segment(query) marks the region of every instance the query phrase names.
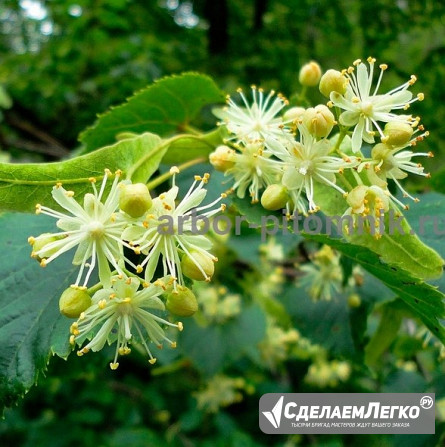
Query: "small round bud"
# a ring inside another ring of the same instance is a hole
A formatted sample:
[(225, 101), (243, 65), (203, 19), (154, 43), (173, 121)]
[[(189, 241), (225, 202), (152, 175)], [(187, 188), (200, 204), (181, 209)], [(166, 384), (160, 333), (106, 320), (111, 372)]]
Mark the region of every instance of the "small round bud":
[(166, 308), (173, 314), (177, 316), (187, 317), (193, 315), (198, 309), (198, 304), (195, 296), (193, 292), (187, 287), (178, 285), (176, 291), (174, 290), (167, 295)]
[(59, 302), (59, 306), (60, 312), (64, 315), (69, 318), (78, 318), (82, 312), (84, 312), (87, 308), (91, 306), (92, 300), (90, 296), (87, 291), (79, 288), (71, 286), (64, 291), (61, 296)]
[(375, 160), (380, 160), (384, 159), (390, 154), (391, 150), (387, 145), (382, 143), (378, 143), (372, 148), (371, 153), (371, 157)]
[(385, 125), (384, 132), (386, 138), (384, 143), (391, 146), (400, 146), (404, 145), (409, 142), (413, 134), (414, 130), (409, 124), (400, 122), (390, 122)]
[(132, 217), (136, 218), (141, 216), (150, 208), (152, 204), (152, 200), (148, 189), (146, 185), (142, 183), (123, 185), (120, 195), (119, 201), (119, 205), (120, 209)]
[(324, 105), (318, 105), (314, 108), (310, 108), (306, 110), (302, 118), (303, 123), (307, 128), (311, 134), (319, 138), (322, 138), (328, 136), (332, 129), (335, 122), (335, 118), (329, 108)]
[(284, 113), (283, 117), (283, 121), (287, 122), (290, 121), (297, 121), (301, 119), (305, 111), (306, 110), (302, 107), (292, 107)]
[(317, 62), (311, 61), (303, 66), (300, 70), (299, 75), (299, 82), (304, 86), (312, 87), (317, 85), (320, 80), (321, 76), (321, 68)]
[(222, 145), (218, 147), (217, 146), (216, 150), (209, 155), (209, 161), (217, 171), (225, 172), (229, 169), (234, 166), (235, 162), (235, 151), (229, 147), (224, 145)]
[(190, 256), (186, 255), (182, 258), (181, 265), (182, 271), (188, 278), (193, 279), (199, 281), (209, 280), (213, 276), (214, 272), (214, 262), (212, 258), (198, 251), (191, 251)]
[(279, 210), (285, 207), (289, 199), (288, 191), (283, 185), (279, 184), (272, 184), (267, 187), (263, 193), (261, 199), (261, 203), (264, 208), (268, 210), (273, 211)]
[[(52, 235), (49, 233), (43, 233), (38, 237), (32, 240), (32, 252), (31, 256), (39, 262), (49, 257), (58, 251), (60, 247), (56, 247), (45, 251), (45, 247), (54, 242), (63, 238), (63, 236)], [(37, 254), (37, 252), (44, 250), (40, 255)]]
[(329, 69), (321, 78), (319, 86), (320, 91), (325, 97), (329, 98), (332, 92), (336, 92), (343, 95), (346, 91), (347, 83), (347, 79), (343, 76), (341, 72), (337, 71), (338, 70)]
[(347, 302), (349, 307), (352, 308), (356, 308), (360, 307), (361, 303), (361, 300), (359, 295), (357, 294), (351, 294), (348, 298)]

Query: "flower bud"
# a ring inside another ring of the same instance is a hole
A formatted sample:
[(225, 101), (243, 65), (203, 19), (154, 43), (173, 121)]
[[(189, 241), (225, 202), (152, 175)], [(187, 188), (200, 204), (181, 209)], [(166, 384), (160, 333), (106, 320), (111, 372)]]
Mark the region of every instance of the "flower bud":
[(45, 249), (45, 247), (54, 242), (58, 240), (63, 239), (63, 236), (59, 236), (48, 233), (42, 233), (39, 237), (35, 238), (29, 238), (28, 240), (32, 246), (32, 250), (31, 257), (35, 259), (39, 262), (49, 257), (60, 249), (60, 247), (56, 247), (49, 250), (45, 250), (39, 255), (37, 255), (38, 252)]
[(317, 85), (320, 80), (321, 74), (321, 68), (317, 62), (311, 61), (303, 66), (300, 70), (299, 75), (299, 82), (304, 86), (312, 87)]
[(119, 201), (119, 205), (120, 209), (132, 217), (136, 218), (141, 216), (150, 208), (152, 204), (152, 200), (150, 194), (146, 185), (142, 183), (138, 183), (134, 184), (122, 185), (122, 189), (120, 195)]
[(216, 170), (219, 171), (224, 172), (234, 166), (235, 162), (235, 151), (227, 146), (223, 145), (217, 147), (216, 150), (209, 155), (209, 160)]
[(292, 121), (296, 121), (302, 118), (303, 115), (305, 111), (306, 110), (302, 107), (292, 107), (284, 113), (283, 117), (283, 121), (287, 122)]
[(261, 199), (261, 203), (264, 208), (268, 210), (273, 211), (279, 210), (285, 207), (289, 199), (287, 188), (280, 184), (272, 184), (267, 187), (263, 193)]
[(329, 109), (329, 108), (324, 105), (318, 105), (314, 108), (310, 108), (306, 110), (302, 118), (303, 123), (307, 128), (311, 134), (319, 138), (322, 138), (328, 136), (332, 129), (335, 122), (335, 118)]
[(332, 92), (336, 92), (343, 95), (346, 91), (347, 82), (346, 78), (342, 74), (342, 73), (336, 70), (330, 69), (321, 77), (319, 88), (320, 92), (326, 97), (329, 98)]
[(184, 286), (178, 285), (176, 291), (174, 290), (167, 295), (166, 308), (173, 314), (177, 316), (187, 317), (193, 315), (198, 309), (198, 304), (195, 296), (193, 292), (188, 288)]
[(388, 145), (382, 143), (378, 143), (372, 148), (371, 153), (371, 157), (375, 160), (379, 160), (386, 159), (389, 154), (390, 156), (391, 148), (387, 146)]
[(356, 308), (360, 307), (361, 303), (361, 300), (359, 295), (357, 294), (351, 294), (348, 298), (347, 302), (349, 307), (352, 308)]
[(382, 138), (382, 141), (386, 144), (392, 146), (402, 146), (409, 142), (413, 134), (414, 130), (411, 125), (401, 122), (390, 122), (385, 125), (384, 132), (386, 138)]
[(198, 251), (191, 251), (190, 256), (186, 255), (182, 258), (181, 266), (183, 274), (192, 279), (199, 281), (209, 280), (213, 276), (214, 272), (214, 263), (213, 259), (206, 255)]
[(69, 286), (62, 294), (59, 301), (59, 306), (60, 312), (64, 315), (69, 318), (78, 318), (80, 314), (90, 307), (93, 301), (87, 291), (80, 288), (73, 286)]

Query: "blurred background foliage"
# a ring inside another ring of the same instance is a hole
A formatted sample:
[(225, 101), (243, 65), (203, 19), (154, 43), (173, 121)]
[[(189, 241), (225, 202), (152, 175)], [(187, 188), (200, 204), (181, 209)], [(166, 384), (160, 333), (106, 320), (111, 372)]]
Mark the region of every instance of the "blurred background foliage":
[[(148, 367), (137, 353), (123, 360), (117, 373), (107, 370), (108, 352), (81, 358), (52, 359), (48, 373), (17, 408), (9, 409), (0, 425), (1, 446), (239, 446), (353, 445), (374, 446), (438, 446), (445, 429), (445, 404), (439, 402), (437, 428), (435, 436), (264, 436), (258, 429), (258, 398), (265, 392), (373, 392), (435, 391), (438, 401), (445, 397), (443, 351), (428, 337), (400, 302), (381, 283), (359, 271), (350, 285), (327, 302), (313, 302), (295, 264), (307, 261), (317, 249), (296, 239), (277, 239), (261, 245), (257, 234), (245, 232), (243, 238), (220, 240), (217, 248), (220, 261), (215, 281), (196, 290), (202, 310), (186, 323), (177, 350), (162, 350), (158, 367)], [(418, 189), (434, 187), (443, 193), (445, 181), (440, 171), (445, 149), (441, 143), (445, 136), (445, 3), (432, 0), (376, 0), (372, 2), (312, 0), (201, 0), (189, 1), (167, 0), (0, 0), (0, 161), (46, 161), (66, 157), (78, 147), (77, 135), (102, 112), (164, 75), (189, 70), (211, 74), (227, 92), (253, 83), (280, 90), (289, 97), (296, 89), (300, 65), (314, 58), (325, 68), (345, 68), (356, 58), (372, 55), (390, 66), (384, 80), (387, 86), (403, 83), (413, 72), (420, 79), (413, 92), (424, 91), (426, 100), (414, 106), (431, 135), (425, 144), (437, 157), (426, 167), (436, 173), (432, 182), (411, 185)], [(325, 101), (315, 89), (308, 94), (315, 102)], [(344, 272), (353, 269), (342, 261)]]

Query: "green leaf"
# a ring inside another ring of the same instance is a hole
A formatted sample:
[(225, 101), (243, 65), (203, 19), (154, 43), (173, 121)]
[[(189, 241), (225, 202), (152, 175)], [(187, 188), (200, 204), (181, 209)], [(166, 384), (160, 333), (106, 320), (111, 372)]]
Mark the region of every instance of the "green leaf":
[(445, 256), (445, 245), (443, 236), (445, 235), (445, 195), (436, 193), (427, 193), (420, 196), (420, 202), (412, 206), (409, 210), (405, 212), (405, 216), (416, 233), (420, 235), (422, 239), (434, 248), (443, 256)]
[(178, 344), (181, 348), (185, 355), (191, 358), (196, 367), (206, 374), (210, 376), (222, 370), (223, 367), (243, 353), (251, 351), (264, 338), (266, 323), (264, 314), (258, 306), (250, 306), (244, 308), (240, 315), (222, 324), (211, 324), (205, 327), (200, 326), (195, 319), (188, 320), (182, 333)]
[(445, 329), (438, 319), (445, 318), (445, 306), (444, 301), (445, 295), (432, 286), (417, 278), (400, 268), (389, 265), (383, 262), (377, 254), (366, 248), (357, 246), (338, 239), (334, 239), (324, 235), (312, 235), (308, 238), (328, 245), (354, 260), (369, 272), (379, 279), (408, 305), (413, 314), (420, 318), (429, 329), (435, 335), (445, 344)]
[(349, 318), (350, 310), (347, 305), (347, 301), (346, 296), (342, 295), (330, 301), (313, 301), (308, 295), (302, 287), (296, 287), (293, 283), (285, 289), (284, 294), (280, 297), (295, 323), (295, 325), (304, 337), (308, 338), (313, 342), (319, 344), (330, 351), (332, 354), (344, 356), (348, 358), (353, 358), (360, 355), (360, 351), (356, 350), (352, 336), (351, 326)]
[[(386, 258), (368, 248), (353, 244), (341, 239), (322, 234), (312, 235), (301, 233), (304, 237), (330, 246), (352, 259), (381, 281), (407, 304), (414, 314), (420, 318), (423, 323), (445, 344), (445, 330), (438, 319), (445, 317), (445, 305), (443, 301), (445, 296), (434, 287), (426, 283), (411, 272), (406, 271), (398, 265), (392, 265), (385, 262)], [(233, 203), (246, 217), (250, 223), (260, 225), (262, 217), (268, 212), (258, 205), (252, 205), (247, 201), (234, 198)], [(431, 250), (433, 266), (436, 262), (436, 257), (440, 257), (434, 251), (425, 246), (425, 251)], [(378, 245), (379, 240), (374, 241)]]
[(439, 192), (441, 193), (445, 193), (445, 169), (442, 169), (436, 172), (435, 172), (431, 179), (431, 185), (434, 190)]
[(225, 127), (218, 127), (217, 129), (198, 138), (194, 137), (185, 137), (173, 142), (170, 146), (162, 161), (167, 164), (180, 164), (192, 159), (201, 158), (207, 160), (208, 155), (218, 146), (223, 144), (225, 136), (227, 135)]
[[(387, 215), (385, 218), (385, 231), (379, 239), (369, 234), (352, 235), (345, 238), (354, 244), (369, 248), (374, 252), (380, 255), (383, 260), (387, 263), (402, 268), (416, 277), (426, 279), (440, 277), (443, 271), (444, 261), (436, 251), (422, 242), (412, 229), (405, 218), (400, 220), (400, 225), (403, 229), (403, 234), (397, 230), (391, 231), (391, 218)], [(390, 233), (386, 232), (389, 227)]]
[(12, 100), (11, 98), (6, 91), (3, 86), (0, 85), (0, 108), (8, 109), (12, 107)]
[[(445, 245), (444, 241), (445, 227), (445, 195), (431, 192), (420, 196), (420, 202), (413, 206), (410, 210), (406, 212), (406, 217), (416, 232), (421, 235), (422, 239), (432, 247), (437, 250), (442, 257), (445, 257)], [(437, 285), (442, 292), (445, 292), (445, 275), (443, 275), (437, 280), (432, 281), (432, 284)]]
[(222, 102), (226, 97), (210, 77), (196, 73), (184, 73), (184, 74), (164, 78), (134, 95), (124, 104), (114, 108), (99, 117), (95, 124), (80, 135), (80, 139), (86, 146), (86, 151), (88, 152), (114, 142), (117, 134), (124, 132), (133, 132), (138, 133), (151, 132), (164, 136), (179, 132), (185, 129), (205, 105)]
[(6, 406), (11, 406), (34, 385), (40, 374), (46, 369), (50, 356), (54, 354), (66, 358), (70, 352), (69, 337), (69, 325), (73, 322), (59, 313), (58, 301), (63, 290), (75, 280), (76, 267), (72, 265), (69, 257), (64, 256), (43, 270), (36, 261), (30, 258), (30, 247), (27, 243), (27, 237), (32, 233), (37, 234), (48, 230), (54, 219), (43, 216), (7, 213), (0, 216), (0, 223), (2, 230), (0, 234), (0, 249), (3, 256), (1, 263), (0, 296), (0, 380), (0, 411)]
[(401, 325), (403, 317), (403, 313), (397, 303), (400, 301), (396, 300), (382, 306), (382, 315), (377, 329), (370, 340), (365, 349), (365, 362), (368, 366), (373, 367), (377, 365), (381, 357), (395, 339), (397, 335)]
[[(411, 228), (405, 216), (400, 219), (400, 225), (403, 229), (403, 233), (400, 232), (395, 224), (396, 218), (391, 219), (388, 212), (385, 218), (385, 231), (379, 239), (369, 234), (357, 234), (345, 235), (346, 239), (356, 245), (366, 247), (379, 254), (386, 263), (400, 267), (417, 277), (426, 279), (431, 278), (437, 278), (442, 274), (444, 262), (437, 252), (423, 243)], [(314, 189), (317, 203), (326, 214), (330, 216), (342, 216), (346, 210), (347, 206), (342, 196), (331, 188), (324, 184), (317, 183)], [(391, 208), (390, 212), (395, 216), (399, 211)], [(415, 204), (411, 207), (414, 211), (419, 205)]]
[(130, 168), (134, 172), (131, 177), (134, 182), (144, 182), (156, 171), (167, 148), (163, 146), (161, 138), (154, 134), (146, 133), (135, 138), (123, 140), (111, 146), (106, 147), (92, 153), (61, 162), (41, 164), (16, 164), (0, 163), (0, 210), (31, 212), (35, 210), (35, 204), (40, 203), (50, 207), (59, 207), (52, 199), (51, 191), (56, 182), (62, 182), (65, 189), (72, 190), (78, 195), (83, 195), (87, 192), (91, 192), (90, 178), (102, 179), (104, 175), (104, 169), (108, 168), (113, 172), (119, 169), (123, 171), (124, 177)]

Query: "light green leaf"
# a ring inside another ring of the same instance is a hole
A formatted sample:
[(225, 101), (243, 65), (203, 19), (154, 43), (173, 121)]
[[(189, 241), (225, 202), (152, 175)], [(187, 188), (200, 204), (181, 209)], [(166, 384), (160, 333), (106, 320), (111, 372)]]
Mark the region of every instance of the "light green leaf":
[(51, 191), (56, 182), (62, 182), (65, 189), (74, 191), (76, 195), (83, 195), (87, 192), (91, 192), (90, 178), (103, 179), (105, 167), (113, 172), (119, 169), (123, 171), (124, 175), (131, 169), (133, 173), (131, 177), (134, 182), (145, 182), (157, 169), (168, 146), (163, 147), (161, 138), (154, 134), (146, 133), (135, 138), (123, 140), (111, 146), (106, 147), (92, 153), (61, 162), (36, 164), (18, 164), (0, 163), (0, 210), (31, 212), (35, 210), (35, 205), (39, 203), (51, 207), (58, 207), (52, 198)]
[(8, 109), (11, 108), (12, 104), (12, 100), (11, 98), (6, 91), (3, 86), (0, 85), (0, 108)]
[(34, 385), (40, 374), (46, 369), (50, 356), (54, 354), (66, 358), (70, 352), (69, 337), (69, 325), (73, 322), (59, 313), (58, 301), (63, 290), (75, 280), (76, 267), (72, 265), (69, 257), (63, 256), (43, 270), (36, 261), (30, 258), (30, 247), (27, 242), (27, 236), (48, 231), (54, 220), (44, 216), (8, 213), (0, 216), (0, 250), (3, 255), (1, 263), (0, 292), (0, 374), (0, 411), (6, 406), (11, 406)]
[[(415, 277), (427, 279), (442, 276), (444, 262), (437, 252), (422, 242), (410, 227), (405, 217), (400, 221), (400, 225), (403, 229), (403, 234), (396, 230), (391, 235), (386, 230), (379, 239), (369, 234), (347, 236), (347, 240), (353, 243), (370, 249), (381, 256), (382, 259), (389, 264), (400, 267), (409, 272)], [(387, 214), (385, 218), (385, 226), (387, 230), (391, 224), (389, 222), (390, 218)]]
[(183, 163), (189, 160), (200, 158), (207, 160), (208, 155), (218, 146), (222, 144), (227, 134), (225, 127), (218, 127), (216, 130), (203, 135), (199, 139), (195, 137), (183, 138), (174, 142), (171, 144), (162, 161), (167, 164), (178, 164)]
[[(396, 224), (396, 218), (391, 220), (388, 212), (385, 219), (385, 231), (379, 239), (369, 234), (357, 234), (345, 235), (346, 239), (356, 245), (366, 247), (378, 254), (386, 263), (400, 267), (409, 272), (414, 276), (425, 279), (436, 278), (442, 274), (444, 262), (437, 252), (422, 242), (409, 225), (406, 216), (399, 220), (404, 233), (400, 233)], [(317, 183), (315, 190), (316, 202), (328, 216), (342, 216), (348, 206), (342, 196), (326, 185)], [(407, 212), (413, 215), (418, 204), (414, 204), (411, 211)], [(392, 207), (391, 212), (395, 216), (399, 211)]]
[(164, 136), (183, 131), (198, 114), (203, 106), (224, 101), (225, 96), (210, 77), (196, 73), (185, 73), (180, 75), (163, 78), (145, 89), (137, 93), (124, 104), (114, 108), (99, 117), (96, 123), (81, 134), (80, 139), (86, 146), (86, 151), (88, 152), (114, 142), (118, 134), (124, 132), (133, 132), (138, 133), (151, 132)]

